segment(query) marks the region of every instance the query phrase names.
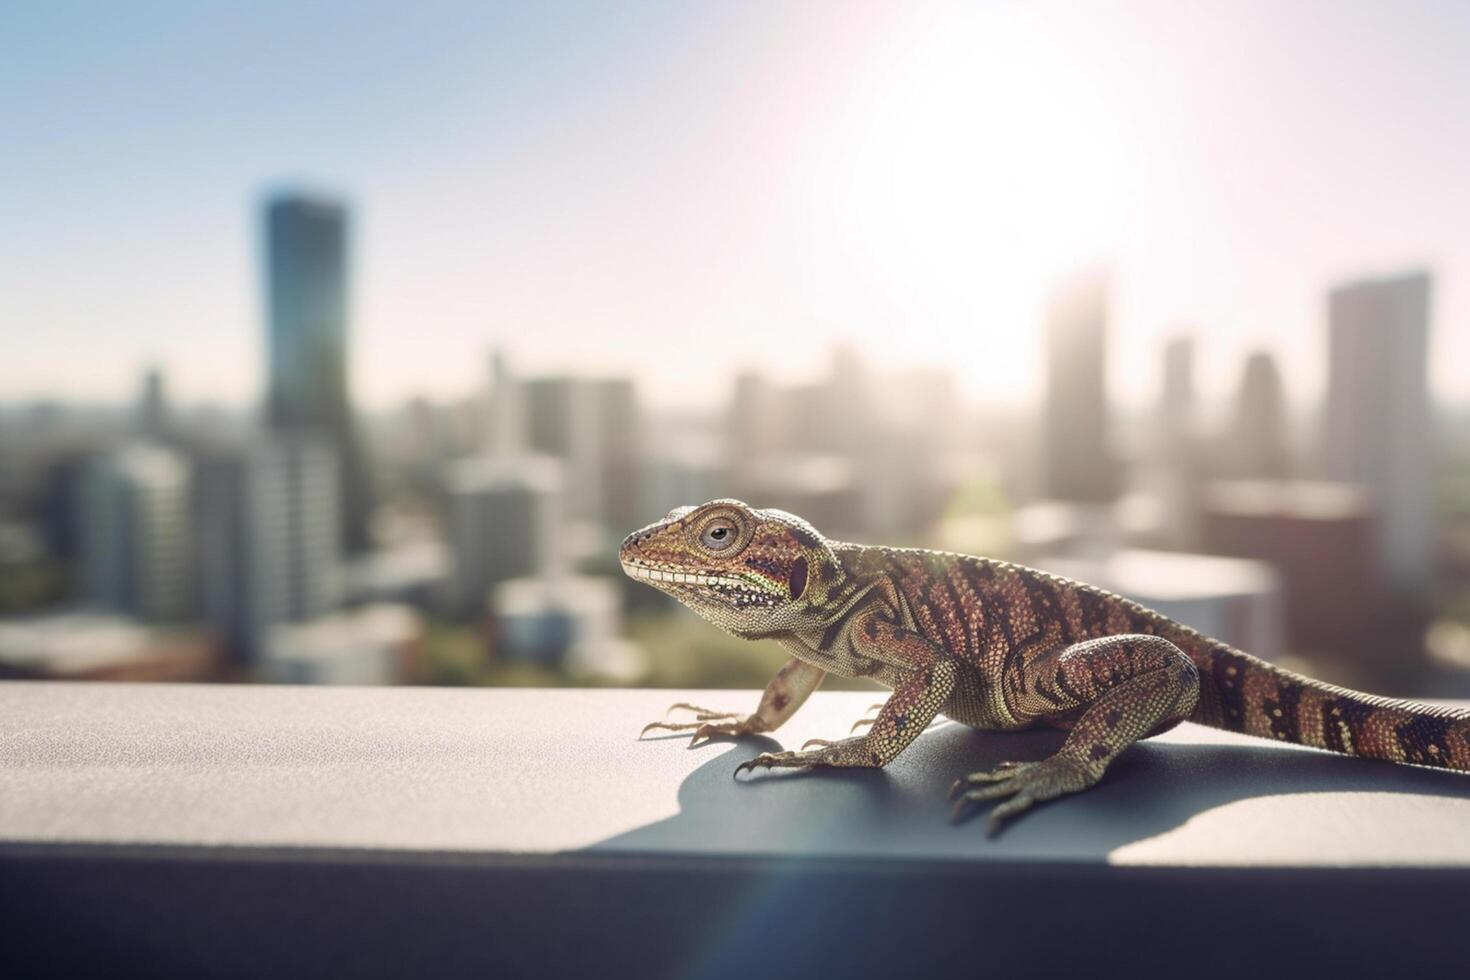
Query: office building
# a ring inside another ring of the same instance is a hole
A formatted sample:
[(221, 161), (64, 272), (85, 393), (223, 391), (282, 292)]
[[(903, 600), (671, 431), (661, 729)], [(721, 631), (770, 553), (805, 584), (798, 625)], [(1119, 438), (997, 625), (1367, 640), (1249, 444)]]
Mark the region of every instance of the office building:
[(499, 583), (491, 593), (495, 624), (494, 653), (497, 660), (538, 665), (583, 678), (596, 677), (628, 683), (638, 679), (646, 664), (643, 655), (634, 645), (622, 638), (620, 584), (608, 578), (559, 575), (548, 577), (516, 579)]
[(168, 401), (164, 377), (160, 368), (152, 367), (145, 372), (138, 407), (138, 428), (144, 439), (159, 443), (166, 442), (175, 434)]
[(339, 202), (289, 193), (269, 200), (265, 208), (265, 259), (269, 346), (266, 415), (272, 429), (286, 434), (313, 434), (329, 442), (339, 467), (337, 508), (343, 544), (350, 551), (361, 551), (369, 545), (372, 503), (371, 482), (353, 418), (348, 385), (349, 351), (348, 320), (349, 230), (347, 209)]
[(524, 453), (527, 427), (524, 389), (521, 380), (514, 372), (508, 356), (502, 351), (492, 351), (485, 402), (487, 415), (485, 454), (494, 457), (516, 456)]
[(597, 436), (596, 448), (599, 459), (599, 482), (601, 498), (597, 507), (598, 520), (619, 537), (640, 524), (640, 490), (642, 443), (642, 418), (635, 385), (630, 378), (603, 378), (591, 382), (596, 408)]
[(643, 461), (639, 516), (628, 529), (631, 530), (657, 519), (676, 507), (696, 505), (725, 495), (727, 468), (718, 451), (706, 442), (685, 440), (662, 446)]
[(589, 382), (579, 378), (560, 376), (535, 378), (524, 381), (528, 448), (530, 452), (555, 458), (562, 464), (564, 476), (562, 491), (566, 519), (579, 522), (597, 522), (602, 518), (599, 512), (603, 497), (602, 455), (598, 442), (600, 431), (596, 388)]
[(1383, 607), (1383, 585), (1377, 551), (1374, 514), (1365, 491), (1351, 484), (1296, 481), (1225, 481), (1210, 486), (1203, 512), (1203, 546), (1212, 553), (1260, 560), (1275, 568), (1282, 581), (1287, 638), (1294, 650), (1319, 652), (1335, 658), (1379, 658), (1391, 653), (1375, 643)]
[(1275, 360), (1269, 353), (1258, 351), (1248, 356), (1243, 372), (1225, 448), (1226, 466), (1230, 476), (1245, 479), (1284, 479), (1291, 473), (1286, 400), (1281, 376)]
[(341, 594), (340, 568), (339, 469), (330, 443), (312, 437), (275, 435), (201, 461), (201, 579), (205, 619), (221, 636), (237, 663), (256, 665), (265, 651), (269, 632), (276, 624), (312, 620), (336, 608)]
[(459, 461), (448, 466), (445, 482), (445, 532), (452, 550), (447, 600), (452, 615), (472, 619), (485, 615), (490, 589), (506, 579), (550, 575), (560, 568), (563, 470), (559, 462), (549, 457), (526, 456), (506, 459), (478, 458)]
[(1336, 288), (1328, 295), (1329, 365), (1325, 435), (1325, 468), (1329, 479), (1352, 482), (1368, 490), (1377, 513), (1379, 550), (1390, 585), (1400, 600), (1419, 607), (1426, 603), (1432, 568), (1433, 533), (1430, 483), (1433, 460), (1427, 379), (1427, 365), (1431, 279), (1423, 272), (1395, 278), (1354, 282)]
[(524, 444), (530, 452), (559, 459), (565, 471), (564, 500), (568, 520), (592, 524), (621, 533), (638, 518), (640, 456), (642, 440), (642, 419), (634, 383), (626, 378), (581, 378), (560, 376), (505, 383), (512, 412), (524, 411)]
[(1154, 479), (1159, 508), (1159, 537), (1170, 547), (1187, 550), (1196, 549), (1198, 542), (1199, 512), (1206, 467), (1198, 429), (1198, 405), (1194, 375), (1195, 343), (1191, 336), (1176, 336), (1166, 342), (1163, 352), (1163, 384), (1158, 409), (1158, 456)]
[(1195, 356), (1196, 348), (1194, 338), (1186, 335), (1170, 337), (1163, 348), (1163, 385), (1160, 400), (1160, 418), (1166, 430), (1188, 432), (1194, 422), (1197, 409), (1197, 396), (1194, 375)]
[(1104, 272), (1090, 272), (1070, 280), (1053, 295), (1046, 316), (1046, 376), (1042, 474), (1044, 495), (1057, 499), (1080, 502), (1101, 503), (1113, 500), (1117, 492), (1117, 473), (1109, 442), (1108, 404), (1106, 386), (1109, 285)]
[(82, 522), (81, 545), (84, 597), (93, 604), (150, 622), (171, 622), (183, 619), (190, 611), (193, 588), (191, 560), (190, 470), (185, 460), (169, 449), (138, 443), (95, 457), (86, 468), (79, 513)]
[(762, 375), (752, 371), (743, 371), (736, 376), (728, 413), (727, 436), (732, 460), (739, 466), (751, 465), (765, 460), (788, 449), (790, 445), (789, 435), (786, 431), (786, 393)]

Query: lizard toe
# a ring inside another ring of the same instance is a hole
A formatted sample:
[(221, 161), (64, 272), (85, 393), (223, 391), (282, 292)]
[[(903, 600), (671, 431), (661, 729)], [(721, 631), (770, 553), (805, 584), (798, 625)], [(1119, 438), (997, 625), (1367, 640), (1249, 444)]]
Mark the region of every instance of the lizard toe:
[(1006, 821), (1040, 802), (1085, 789), (1095, 784), (1098, 778), (1075, 760), (1061, 756), (1053, 756), (1040, 762), (1003, 764), (992, 771), (975, 773), (956, 781), (951, 790), (951, 798), (958, 800), (952, 817), (957, 822), (963, 820), (975, 804), (1011, 797), (991, 810), (987, 833), (993, 837)]
[(684, 702), (672, 704), (666, 711), (666, 716), (677, 710), (685, 710), (694, 712), (696, 716), (695, 720), (701, 722), (741, 717), (738, 712), (722, 712)]
[(995, 807), (988, 817), (986, 830), (987, 836), (993, 838), (999, 834), (1008, 820), (1032, 807), (1037, 801), (1030, 793), (1021, 793)]
[(1006, 761), (998, 764), (994, 769), (978, 771), (959, 778), (951, 786), (950, 799), (955, 799), (968, 787), (978, 784), (995, 783), (1013, 778), (1036, 763)]

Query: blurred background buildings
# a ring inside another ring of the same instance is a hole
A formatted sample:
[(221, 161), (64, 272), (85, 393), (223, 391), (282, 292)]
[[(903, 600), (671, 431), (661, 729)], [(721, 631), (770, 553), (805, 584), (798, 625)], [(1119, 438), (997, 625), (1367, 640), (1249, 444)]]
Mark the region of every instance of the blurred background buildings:
[[(1467, 224), (1448, 207), (1419, 209), (1424, 225), (1359, 224), (1353, 244), (1293, 238), (1289, 249), (1332, 256), (1284, 275), (1266, 205), (1249, 228), (1213, 208), (1229, 188), (1195, 188), (1182, 226), (1173, 199), (1139, 197), (1148, 162), (1116, 156), (1116, 135), (1089, 129), (1099, 113), (1169, 144), (1180, 168), (1212, 170), (1184, 149), (1189, 126), (1153, 102), (1115, 56), (1166, 35), (1187, 53), (1254, 53), (1283, 73), (1264, 37), (1298, 37), (1295, 17), (1248, 5), (1265, 35), (1234, 36), (1235, 4), (1187, 15), (1142, 2), (1103, 13), (1084, 4), (999, 5), (982, 16), (926, 6), (934, 21), (874, 7), (877, 31), (849, 29), (817, 106), (726, 117), (750, 145), (709, 149), (675, 89), (627, 75), (641, 56), (621, 34), (609, 41), (634, 115), (652, 127), (665, 101), (704, 156), (629, 184), (616, 150), (638, 127), (611, 132), (596, 155), (557, 142), (510, 185), (438, 200), (430, 193), (456, 149), (416, 156), (384, 128), (356, 153), (398, 161), (382, 225), (403, 228), (404, 187), (419, 189), (429, 231), (385, 261), (373, 180), (353, 194), (316, 189), (354, 181), (350, 158), (316, 182), (265, 183), (332, 137), (234, 130), (270, 163), (223, 191), (253, 195), (250, 215), (216, 230), (236, 245), (227, 276), (256, 283), (256, 299), (190, 309), (199, 333), (263, 365), (257, 379), (177, 329), (148, 332), (130, 358), (46, 355), (52, 318), (115, 345), (111, 313), (75, 303), (33, 258), (46, 236), (21, 220), (0, 232), (11, 267), (34, 272), (0, 307), (10, 364), (0, 396), (0, 675), (334, 683), (761, 685), (780, 655), (728, 639), (617, 570), (616, 542), (674, 507), (725, 495), (796, 512), (833, 537), (950, 549), (1020, 560), (1108, 587), (1267, 658), (1384, 692), (1466, 696), (1470, 684), (1470, 372), (1444, 355), (1470, 350), (1461, 284), (1470, 259)], [(767, 64), (775, 91), (794, 61), (772, 38), (828, 37), (842, 11), (812, 4), (795, 13), (700, 11), (710, 19), (625, 12), (660, 37), (711, 40), (728, 18), (750, 17), (746, 41), (718, 41), (731, 66)], [(1444, 35), (1470, 40), (1470, 20), (1427, 4), (1384, 35), (1362, 78), (1390, 78), (1411, 57), (1427, 73), (1464, 71), (1440, 58)], [(1311, 88), (1248, 92), (1222, 111), (1208, 67), (1151, 45), (1149, 57), (1221, 123), (1247, 111), (1282, 126), (1319, 103)], [(811, 191), (767, 197), (729, 180), (724, 167), (776, 172), (811, 130), (831, 136), (830, 200)], [(196, 256), (170, 241), (177, 279), (127, 303), (161, 318), (188, 300)], [(994, 79), (967, 67), (996, 31), (1030, 51)], [(64, 220), (68, 177), (36, 166), (15, 181)], [(1368, 199), (1406, 182), (1393, 168), (1337, 180), (1341, 201)], [(580, 44), (564, 22), (523, 23), (551, 63)], [(65, 35), (63, 20), (32, 13), (10, 33), (40, 44)], [(95, 245), (113, 264), (159, 240), (138, 229)], [(1309, 4), (1314, 38), (1372, 14)], [(510, 245), (438, 242), (469, 215)], [(1458, 187), (1467, 144), (1445, 141), (1437, 187)], [(1332, 78), (1344, 54), (1316, 40), (1294, 54)], [(1270, 126), (1235, 149), (1286, 168)], [(410, 61), (427, 71), (455, 50), (436, 12), (425, 27), (442, 47)], [(1300, 139), (1322, 153), (1357, 138), (1323, 125)], [(1086, 202), (1128, 185), (1128, 207), (1094, 214)], [(956, 144), (954, 117), (975, 109), (978, 145)], [(867, 85), (887, 93), (858, 114), (846, 97)], [(197, 45), (207, 16), (190, 13), (176, 30)], [(1235, 258), (1277, 249), (1270, 276)], [(455, 91), (404, 95), (426, 114)], [(552, 69), (526, 64), (508, 81), (530, 85)], [(391, 52), (393, 43), (344, 31), (347, 43)], [(853, 199), (874, 173), (908, 175)], [(187, 65), (197, 51), (162, 48), (162, 64)], [(516, 93), (529, 110), (566, 95)], [(156, 122), (163, 134), (205, 125), (183, 119)], [(1248, 302), (1210, 299), (1242, 281)], [(1422, 107), (1411, 91), (1394, 88), (1383, 98)], [(660, 65), (657, 80), (704, 74)], [(186, 96), (150, 90), (148, 106)], [(652, 244), (669, 231), (685, 253)], [(631, 210), (604, 210), (602, 190)], [(418, 304), (384, 304), (395, 289)]]

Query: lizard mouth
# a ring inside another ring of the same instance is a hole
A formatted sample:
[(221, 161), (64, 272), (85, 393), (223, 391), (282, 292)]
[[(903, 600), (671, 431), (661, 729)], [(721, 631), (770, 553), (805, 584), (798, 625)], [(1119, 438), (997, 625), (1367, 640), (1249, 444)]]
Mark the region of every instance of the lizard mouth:
[(667, 568), (623, 559), (622, 566), (626, 574), (635, 579), (655, 584), (664, 584), (702, 586), (723, 586), (734, 587), (744, 585), (742, 579), (713, 572), (690, 572), (680, 569)]
[(623, 558), (621, 564), (626, 574), (635, 579), (663, 589), (683, 587), (698, 594), (734, 601), (741, 605), (763, 605), (773, 603), (774, 599), (770, 592), (752, 584), (743, 578), (711, 571), (689, 571), (677, 568), (664, 567)]

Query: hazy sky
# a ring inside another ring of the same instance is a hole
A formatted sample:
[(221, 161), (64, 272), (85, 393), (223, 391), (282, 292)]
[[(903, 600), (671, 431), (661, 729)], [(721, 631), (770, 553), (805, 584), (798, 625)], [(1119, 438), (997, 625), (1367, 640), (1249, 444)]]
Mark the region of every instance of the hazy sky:
[(1183, 326), (1200, 333), (1205, 387), (1233, 387), (1243, 351), (1262, 345), (1281, 353), (1296, 398), (1311, 398), (1321, 384), (1323, 291), (1336, 280), (1429, 264), (1436, 272), (1432, 378), (1441, 395), (1470, 399), (1470, 3), (1228, 2), (958, 4), (718, 3), (626, 4), (67, 2), (37, 0), (0, 6), (0, 402), (35, 396), (113, 398), (131, 393), (142, 365), (159, 360), (180, 397), (253, 400), (262, 386), (257, 207), (266, 189), (300, 183), (345, 195), (355, 209), (352, 375), (361, 399), (383, 406), (414, 393), (455, 396), (479, 381), (489, 345), (507, 346), (526, 367), (636, 372), (656, 401), (714, 401), (745, 364), (789, 376), (817, 370), (833, 340), (850, 339), (877, 364), (948, 363), (980, 398), (1030, 397), (1038, 380), (1037, 330), (1048, 282), (1080, 263), (1103, 260), (1116, 272), (1114, 392), (1137, 401), (1154, 396), (1159, 338)]

